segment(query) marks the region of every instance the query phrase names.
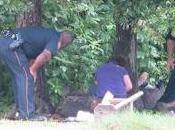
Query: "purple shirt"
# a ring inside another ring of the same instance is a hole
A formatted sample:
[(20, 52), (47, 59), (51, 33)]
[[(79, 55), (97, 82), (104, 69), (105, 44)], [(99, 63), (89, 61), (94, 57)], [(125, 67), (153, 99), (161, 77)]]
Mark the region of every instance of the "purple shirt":
[(123, 76), (128, 74), (127, 70), (123, 67), (119, 65), (112, 63), (114, 62), (110, 62), (108, 63), (103, 65), (98, 68), (96, 72), (96, 80), (98, 84), (97, 85), (96, 96), (102, 98), (106, 92), (106, 91), (110, 91), (115, 97), (124, 98), (128, 95), (127, 94), (124, 83)]

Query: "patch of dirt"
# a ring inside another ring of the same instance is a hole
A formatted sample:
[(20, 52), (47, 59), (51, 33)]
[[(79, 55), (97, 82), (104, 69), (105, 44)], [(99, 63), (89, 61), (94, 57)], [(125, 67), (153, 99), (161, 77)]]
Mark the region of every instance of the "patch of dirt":
[(47, 118), (48, 116), (48, 120), (51, 121), (63, 122), (65, 119), (64, 117), (58, 114), (54, 114), (50, 115), (46, 115)]
[[(59, 114), (43, 114), (46, 118), (47, 116), (48, 121), (59, 122), (63, 122), (65, 119), (65, 117), (64, 117)], [(15, 114), (13, 113), (8, 114), (10, 113), (0, 113), (0, 119), (3, 120), (8, 120), (15, 121)]]

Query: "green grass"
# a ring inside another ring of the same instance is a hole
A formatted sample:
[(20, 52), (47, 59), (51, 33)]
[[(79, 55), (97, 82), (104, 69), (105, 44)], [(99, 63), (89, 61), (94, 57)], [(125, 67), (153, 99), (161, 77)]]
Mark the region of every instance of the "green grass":
[(56, 130), (104, 130), (175, 130), (175, 117), (171, 115), (165, 114), (159, 114), (161, 113), (154, 114), (147, 112), (141, 112), (143, 113), (135, 112), (119, 112), (121, 113), (113, 114), (113, 116), (112, 116), (97, 120), (95, 122), (91, 122), (87, 123), (87, 122), (76, 123), (72, 123), (52, 122), (30, 122), (24, 121), (26, 122), (14, 121), (0, 120), (0, 128), (6, 129), (8, 130), (8, 128), (13, 128), (13, 130), (18, 130), (27, 129), (25, 130), (31, 129)]
[(166, 114), (163, 114), (159, 113), (155, 114), (147, 112), (141, 112), (143, 113), (135, 112), (123, 112), (116, 114), (112, 116), (107, 119), (104, 119), (99, 122), (98, 127), (99, 127), (98, 130), (112, 130), (111, 127), (114, 127), (119, 128), (115, 130), (175, 130), (175, 116), (170, 115)]

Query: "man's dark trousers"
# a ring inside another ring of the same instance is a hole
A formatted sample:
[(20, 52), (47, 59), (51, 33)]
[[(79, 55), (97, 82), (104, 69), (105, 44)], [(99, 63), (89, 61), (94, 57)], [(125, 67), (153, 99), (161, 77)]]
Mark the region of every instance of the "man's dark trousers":
[(29, 67), (29, 61), (21, 48), (18, 48), (14, 50), (10, 50), (9, 45), (12, 41), (12, 39), (8, 38), (0, 38), (0, 57), (6, 64), (10, 72), (12, 80), (13, 85), (11, 86), (14, 86), (13, 91), (14, 89), (14, 94), (16, 98), (15, 100), (17, 105), (17, 110), (19, 113), (21, 117), (26, 118), (30, 117), (30, 116), (34, 111), (35, 108), (34, 107), (33, 95), (34, 89), (34, 81), (32, 75), (30, 74)]
[(163, 95), (160, 99), (159, 101), (162, 102), (168, 103), (174, 101), (175, 101), (175, 69), (171, 71), (171, 73), (168, 84), (167, 85), (167, 86)]

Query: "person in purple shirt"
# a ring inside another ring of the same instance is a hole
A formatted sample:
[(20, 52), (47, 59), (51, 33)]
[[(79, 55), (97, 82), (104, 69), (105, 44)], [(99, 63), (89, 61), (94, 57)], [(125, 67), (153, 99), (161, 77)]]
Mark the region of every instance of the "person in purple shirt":
[(127, 96), (127, 92), (132, 89), (132, 83), (131, 81), (128, 73), (124, 66), (125, 62), (124, 58), (122, 56), (118, 56), (118, 57), (107, 63), (102, 65), (101, 66), (97, 68), (96, 72), (95, 81), (95, 88), (91, 89), (91, 96), (94, 96), (98, 98), (103, 98), (103, 97), (107, 91), (109, 91), (115, 96), (113, 97), (120, 98), (126, 98)]

